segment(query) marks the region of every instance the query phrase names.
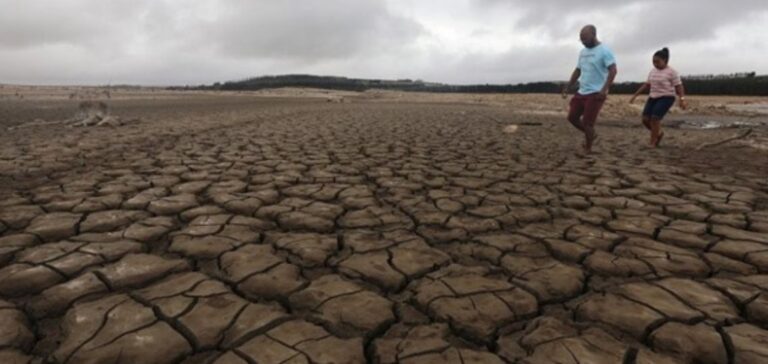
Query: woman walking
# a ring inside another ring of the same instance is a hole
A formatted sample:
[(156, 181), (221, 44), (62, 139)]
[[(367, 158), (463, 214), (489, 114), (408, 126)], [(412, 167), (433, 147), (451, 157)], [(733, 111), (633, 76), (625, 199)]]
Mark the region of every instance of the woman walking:
[(645, 92), (650, 88), (650, 94), (643, 111), (642, 120), (645, 127), (651, 132), (650, 143), (650, 147), (658, 147), (664, 135), (661, 129), (661, 122), (676, 100), (676, 96), (679, 96), (679, 105), (684, 111), (687, 107), (687, 102), (685, 98), (685, 91), (680, 77), (677, 71), (668, 65), (670, 56), (669, 48), (664, 48), (655, 53), (653, 57), (653, 64), (654, 68), (650, 71), (647, 82), (640, 87), (630, 100), (631, 104), (641, 94)]

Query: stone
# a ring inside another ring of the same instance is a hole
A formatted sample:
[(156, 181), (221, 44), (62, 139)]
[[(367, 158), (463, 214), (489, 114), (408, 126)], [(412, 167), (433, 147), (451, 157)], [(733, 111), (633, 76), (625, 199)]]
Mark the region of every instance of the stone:
[(278, 222), (283, 228), (291, 230), (306, 231), (310, 231), (322, 233), (328, 233), (333, 231), (335, 222), (329, 219), (313, 215), (303, 212), (287, 212), (278, 216)]
[(307, 288), (291, 295), (290, 300), (292, 306), (309, 311), (312, 316), (332, 326), (337, 330), (349, 330), (363, 334), (371, 334), (395, 319), (392, 302), (354, 283), (345, 280), (339, 276), (333, 275), (326, 275), (311, 282)]
[(53, 354), (58, 362), (70, 361), (80, 363), (100, 363), (121, 360), (146, 363), (165, 363), (179, 359), (191, 353), (192, 349), (183, 336), (175, 331), (165, 322), (158, 321), (150, 309), (135, 302), (123, 295), (118, 295), (76, 306), (65, 315), (63, 325), (63, 341)]
[(431, 316), (441, 321), (449, 323), (479, 341), (487, 341), (491, 339), (495, 331), (501, 326), (527, 317), (538, 310), (538, 303), (535, 297), (523, 290), (512, 285), (508, 282), (484, 277), (472, 274), (450, 274), (438, 279), (425, 278), (414, 287), (415, 299), (419, 306), (429, 312)]
[[(321, 327), (304, 321), (289, 321), (267, 332), (267, 334), (258, 336), (239, 346), (237, 350), (254, 362), (261, 363), (305, 362), (329, 364), (333, 363), (346, 364), (361, 363), (365, 361), (363, 353), (363, 344), (361, 338), (340, 339), (331, 335)], [(288, 361), (295, 357), (295, 361)]]
[(46, 241), (50, 241), (61, 240), (76, 235), (78, 230), (78, 226), (82, 217), (82, 214), (77, 214), (61, 212), (38, 215), (30, 224), (26, 229), (26, 232), (37, 236)]
[(30, 308), (33, 314), (36, 318), (40, 318), (60, 315), (73, 303), (78, 300), (93, 295), (107, 292), (108, 288), (92, 273), (87, 273), (69, 281), (49, 288), (33, 299)]
[(98, 270), (104, 277), (109, 282), (110, 288), (114, 289), (135, 287), (166, 276), (171, 273), (175, 273), (189, 269), (188, 263), (179, 259), (165, 259), (155, 255), (141, 254), (132, 254), (126, 256), (119, 261)]
[(172, 215), (177, 214), (194, 207), (199, 206), (195, 195), (191, 194), (180, 194), (161, 198), (157, 200), (151, 201), (147, 209), (151, 212), (158, 215)]
[(0, 362), (10, 364), (26, 364), (34, 362), (34, 358), (29, 356), (18, 350), (12, 349), (0, 349)]
[(149, 214), (139, 211), (113, 210), (108, 210), (106, 211), (101, 211), (89, 214), (80, 225), (80, 231), (85, 232), (106, 232), (111, 231), (117, 228), (126, 226), (132, 223), (149, 217)]
[(749, 324), (741, 324), (725, 328), (724, 330), (730, 338), (734, 349), (734, 363), (758, 363), (768, 361), (768, 331), (759, 328)]
[(739, 320), (739, 311), (727, 297), (721, 293), (708, 287), (701, 283), (687, 279), (670, 278), (655, 283), (659, 286), (683, 300), (687, 304), (704, 313), (710, 318), (720, 322), (730, 322)]
[(16, 308), (8, 302), (0, 300), (0, 329), (0, 347), (5, 348), (15, 348), (24, 351), (30, 350), (36, 338), (29, 327), (29, 323), (24, 313)]
[(336, 236), (312, 234), (272, 234), (267, 237), (265, 242), (273, 245), (276, 249), (285, 250), (299, 257), (303, 265), (308, 267), (321, 266), (325, 264), (329, 257), (337, 251), (339, 245)]
[(748, 304), (746, 308), (746, 314), (750, 322), (751, 322), (764, 326), (768, 325), (768, 293), (763, 292)]
[(534, 258), (523, 256), (507, 255), (501, 259), (501, 265), (510, 275), (514, 282), (523, 286), (536, 293), (537, 298), (541, 303), (558, 302), (567, 300), (581, 294), (586, 276), (580, 268), (564, 264), (549, 257), (539, 258)]
[[(643, 304), (668, 317), (679, 321), (688, 322), (694, 322), (701, 318), (703, 314), (687, 305), (670, 292), (657, 286), (646, 283), (630, 283), (619, 287), (616, 292), (633, 301)], [(694, 294), (688, 294), (688, 298), (696, 298)], [(678, 281), (668, 282), (668, 285), (670, 285)]]
[(723, 364), (728, 363), (728, 353), (723, 343), (723, 339), (715, 329), (705, 324), (687, 325), (675, 322), (671, 322), (665, 324), (651, 334), (650, 339), (653, 346), (656, 350), (676, 357), (685, 362), (689, 362), (713, 364)]
[(714, 225), (712, 228), (712, 234), (725, 237), (729, 239), (738, 240), (749, 241), (764, 244), (768, 247), (768, 236), (765, 234), (738, 229), (729, 226), (721, 225)]
[(13, 264), (0, 269), (0, 294), (9, 297), (18, 297), (38, 293), (64, 280), (60, 274), (47, 267), (41, 265), (19, 264)]
[(397, 290), (405, 284), (407, 276), (397, 270), (389, 263), (391, 254), (386, 251), (379, 251), (369, 253), (355, 254), (341, 262), (339, 265), (340, 271), (353, 277), (358, 277), (392, 291)]
[(662, 314), (644, 305), (630, 301), (614, 294), (594, 294), (576, 307), (576, 319), (583, 321), (588, 321), (602, 323), (616, 328), (627, 333), (639, 340), (643, 340), (647, 333), (648, 328), (665, 318)]

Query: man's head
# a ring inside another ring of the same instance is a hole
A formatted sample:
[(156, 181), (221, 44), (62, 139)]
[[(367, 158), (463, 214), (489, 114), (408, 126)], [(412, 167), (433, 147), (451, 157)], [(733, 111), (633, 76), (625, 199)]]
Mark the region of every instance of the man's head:
[(580, 38), (583, 45), (588, 48), (593, 48), (599, 44), (597, 37), (597, 28), (593, 25), (587, 25), (582, 28), (580, 34)]

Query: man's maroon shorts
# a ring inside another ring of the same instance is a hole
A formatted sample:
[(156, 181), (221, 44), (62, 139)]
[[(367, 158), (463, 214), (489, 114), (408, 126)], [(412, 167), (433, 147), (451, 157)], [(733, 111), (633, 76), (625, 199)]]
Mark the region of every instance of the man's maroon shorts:
[(600, 93), (596, 93), (585, 95), (577, 94), (570, 100), (570, 109), (568, 119), (571, 123), (578, 124), (582, 126), (594, 126), (594, 125), (605, 100)]

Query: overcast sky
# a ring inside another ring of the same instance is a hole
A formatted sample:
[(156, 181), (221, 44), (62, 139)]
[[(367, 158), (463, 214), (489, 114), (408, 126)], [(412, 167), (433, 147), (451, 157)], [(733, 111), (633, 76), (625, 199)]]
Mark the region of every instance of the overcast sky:
[(575, 64), (580, 47), (577, 35), (581, 26), (591, 22), (597, 26), (601, 40), (616, 52), (619, 68), (618, 81), (642, 80), (650, 68), (651, 53), (665, 45), (671, 49), (673, 66), (683, 74), (724, 73), (751, 71), (768, 74), (768, 0), (759, 0), (373, 0), (0, 0), (0, 83), (51, 84), (117, 84), (176, 85), (209, 83), (269, 74), (304, 73), (385, 79), (408, 78), (450, 83), (508, 83), (567, 79)]

